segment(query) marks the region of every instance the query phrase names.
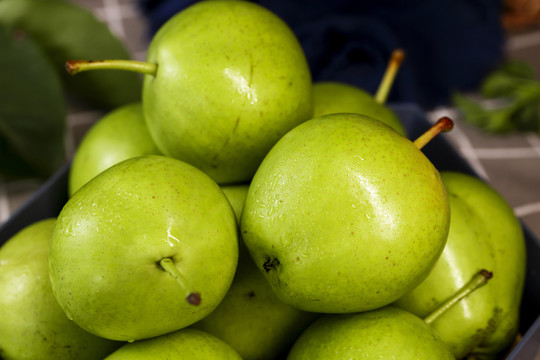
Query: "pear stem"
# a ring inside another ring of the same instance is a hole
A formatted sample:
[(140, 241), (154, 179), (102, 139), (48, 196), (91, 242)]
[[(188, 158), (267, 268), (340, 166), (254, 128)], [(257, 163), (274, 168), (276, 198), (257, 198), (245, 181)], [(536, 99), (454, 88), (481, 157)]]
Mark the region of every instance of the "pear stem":
[(184, 280), (185, 280), (183, 276), (179, 271), (174, 264), (173, 260), (170, 258), (164, 258), (159, 261), (159, 265), (161, 266), (163, 270), (170, 274), (176, 281), (180, 286), (180, 287), (186, 291), (186, 301), (192, 305), (198, 306), (201, 302), (201, 298), (199, 293), (195, 292), (189, 291)]
[(441, 315), (458, 302), (473, 292), (486, 284), (493, 276), (492, 272), (483, 269), (473, 276), (472, 279), (461, 288), (449, 299), (441, 305), (430, 314), (423, 320), (429, 325), (439, 318)]
[(423, 134), (415, 140), (413, 142), (418, 149), (422, 149), (430, 141), (437, 135), (442, 132), (450, 131), (453, 127), (454, 123), (450, 118), (446, 117), (441, 117), (434, 125)]
[(131, 60), (68, 60), (65, 65), (67, 72), (72, 75), (85, 71), (92, 70), (102, 69), (119, 70), (123, 70), (136, 72), (149, 75), (155, 75), (157, 70), (157, 64), (146, 62)]
[(375, 95), (375, 100), (380, 104), (384, 104), (388, 97), (398, 71), (400, 66), (404, 59), (405, 55), (404, 51), (401, 49), (397, 49), (392, 52), (392, 54), (386, 70), (383, 76), (383, 78)]

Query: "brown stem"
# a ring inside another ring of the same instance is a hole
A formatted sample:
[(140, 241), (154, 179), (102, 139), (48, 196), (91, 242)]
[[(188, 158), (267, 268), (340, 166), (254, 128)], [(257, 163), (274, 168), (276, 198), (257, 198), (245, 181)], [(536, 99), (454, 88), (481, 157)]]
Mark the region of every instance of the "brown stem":
[(413, 142), (420, 150), (430, 141), (437, 135), (442, 132), (446, 132), (452, 129), (454, 124), (452, 120), (448, 117), (441, 117), (434, 125), (423, 134), (419, 137)]

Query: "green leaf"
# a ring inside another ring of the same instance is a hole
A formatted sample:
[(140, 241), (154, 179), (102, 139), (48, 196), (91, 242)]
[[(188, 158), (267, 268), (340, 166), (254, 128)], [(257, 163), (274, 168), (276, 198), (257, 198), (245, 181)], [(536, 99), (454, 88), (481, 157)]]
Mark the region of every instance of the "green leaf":
[(109, 70), (89, 72), (72, 76), (68, 75), (64, 68), (67, 60), (83, 59), (88, 60), (113, 59), (131, 59), (130, 54), (122, 42), (112, 34), (106, 24), (100, 21), (87, 9), (68, 1), (58, 0), (0, 0), (0, 24), (5, 24), (23, 30), (39, 44), (51, 60), (61, 77), (64, 84), (69, 92), (78, 96), (93, 106), (106, 109), (112, 109), (128, 103), (140, 101), (142, 85), (141, 76), (133, 72)]
[(4, 26), (0, 26), (0, 176), (28, 176), (33, 175), (48, 177), (65, 162), (66, 105), (59, 76), (39, 47), (29, 38)]
[(464, 121), (474, 125), (489, 133), (506, 133), (520, 131), (540, 131), (539, 121), (540, 93), (540, 83), (536, 80), (534, 72), (531, 66), (521, 61), (514, 60), (506, 63), (487, 76), (481, 85), (480, 90), (481, 99), (474, 100), (459, 93), (454, 94), (452, 98), (453, 103), (462, 113)]
[(452, 95), (452, 99), (453, 103), (461, 112), (464, 119), (471, 124), (481, 128), (485, 128), (489, 123), (489, 112), (481, 106), (479, 102), (473, 100), (458, 92), (457, 92)]
[(483, 81), (480, 90), (481, 94), (488, 98), (505, 97), (512, 96), (516, 89), (536, 82), (535, 76), (533, 68), (528, 64), (517, 60), (513, 60), (505, 63), (496, 70), (488, 75)]

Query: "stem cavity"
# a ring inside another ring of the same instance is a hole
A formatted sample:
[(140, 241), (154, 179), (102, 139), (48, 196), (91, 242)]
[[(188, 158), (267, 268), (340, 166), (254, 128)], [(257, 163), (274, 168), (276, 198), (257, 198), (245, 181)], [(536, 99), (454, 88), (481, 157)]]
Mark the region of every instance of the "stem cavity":
[(404, 51), (401, 49), (397, 49), (393, 51), (386, 70), (383, 76), (383, 78), (375, 95), (375, 100), (380, 104), (384, 104), (386, 101), (390, 92), (390, 90), (393, 84), (398, 71), (404, 59), (405, 55)]
[(176, 267), (172, 259), (170, 258), (164, 258), (159, 261), (159, 264), (163, 270), (170, 274), (176, 281), (179, 285), (181, 289), (185, 291), (186, 295), (186, 301), (190, 304), (196, 306), (201, 303), (201, 297), (199, 293), (190, 291), (187, 286), (185, 282), (185, 278), (183, 276)]
[(268, 272), (275, 268), (276, 267), (280, 264), (279, 260), (276, 258), (272, 258), (268, 257), (262, 266), (265, 271)]
[(149, 75), (155, 76), (157, 69), (157, 64), (146, 62), (131, 60), (68, 60), (65, 65), (67, 72), (72, 75), (85, 71), (102, 69), (131, 71)]
[(439, 318), (441, 315), (458, 302), (473, 292), (486, 284), (493, 276), (492, 272), (483, 269), (473, 276), (472, 279), (456, 292), (452, 297), (442, 304), (423, 320), (429, 325)]
[(422, 149), (430, 141), (437, 135), (442, 132), (450, 131), (453, 127), (454, 123), (450, 118), (446, 117), (441, 117), (434, 125), (423, 134), (415, 140), (413, 142), (418, 149)]

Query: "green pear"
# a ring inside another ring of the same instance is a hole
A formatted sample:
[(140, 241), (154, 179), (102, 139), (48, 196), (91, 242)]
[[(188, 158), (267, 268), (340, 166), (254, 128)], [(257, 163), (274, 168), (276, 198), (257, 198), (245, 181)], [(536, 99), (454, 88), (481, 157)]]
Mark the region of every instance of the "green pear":
[(239, 223), (245, 200), (249, 188), (249, 184), (231, 184), (229, 185), (222, 185), (221, 188), (229, 201), (232, 207), (236, 217), (238, 223)]
[(318, 117), (325, 115), (336, 113), (353, 113), (366, 115), (379, 120), (389, 125), (402, 135), (406, 137), (406, 131), (400, 119), (394, 111), (385, 105), (386, 100), (397, 71), (403, 59), (404, 55), (400, 49), (393, 52), (393, 53), (386, 71), (378, 91), (375, 96), (356, 86), (339, 82), (318, 82), (313, 84), (313, 117)]
[(108, 68), (138, 71), (146, 74), (143, 85), (142, 100), (144, 116), (152, 136), (160, 150), (166, 155), (177, 158), (198, 167), (220, 184), (250, 181), (259, 164), (275, 142), (290, 129), (312, 117), (312, 86), (309, 66), (298, 40), (288, 26), (277, 16), (259, 5), (246, 1), (210, 1), (195, 3), (169, 19), (154, 36), (149, 47), (146, 62), (122, 61), (68, 61), (68, 71), (74, 73), (87, 70)]
[(323, 359), (327, 360), (348, 359), (377, 360), (381, 359), (420, 360), (454, 360), (453, 355), (435, 331), (420, 318), (406, 311), (391, 306), (387, 306), (375, 310), (353, 314), (327, 314), (316, 320), (296, 341), (287, 358), (289, 360), (310, 359), (308, 360)]
[(353, 113), (367, 115), (383, 122), (389, 125), (402, 135), (406, 137), (406, 131), (401, 121), (397, 115), (392, 109), (377, 102), (371, 94), (356, 86), (338, 82), (316, 82), (313, 87), (314, 117), (336, 113)]
[(181, 360), (185, 359), (202, 360), (241, 360), (241, 357), (227, 344), (212, 335), (193, 329), (183, 329), (172, 333), (167, 334), (154, 338), (139, 341), (125, 345), (106, 358), (106, 360), (150, 360), (154, 359)]
[(316, 318), (317, 314), (301, 311), (279, 300), (268, 283), (253, 262), (244, 246), (240, 246), (239, 262), (235, 278), (227, 294), (219, 306), (211, 314), (192, 325), (192, 327), (212, 334), (223, 340), (234, 348), (244, 360), (250, 360), (275, 359), (286, 353), (303, 330)]
[(206, 316), (219, 305), (231, 284), (237, 264), (238, 254), (238, 231), (234, 213), (225, 195), (216, 183), (200, 170), (184, 162), (165, 156), (150, 155), (126, 160), (111, 167), (95, 177), (72, 196), (60, 212), (53, 234), (50, 258), (50, 272), (54, 292), (62, 308), (75, 322), (88, 331), (106, 338), (131, 341), (160, 335), (188, 326)]
[(251, 182), (241, 218), (241, 235), (258, 268), (262, 271), (280, 300), (302, 310), (325, 313), (339, 313), (365, 311), (387, 305), (409, 292), (425, 278), (444, 248), (448, 231), (450, 211), (446, 192), (438, 171), (420, 150), (427, 138), (451, 125), (451, 119), (444, 118), (413, 143), (382, 122), (362, 115), (352, 114), (332, 114), (309, 120), (287, 133), (269, 152)]
[(113, 165), (124, 160), (135, 157), (160, 153), (150, 135), (143, 118), (141, 103), (132, 103), (115, 109), (101, 118), (90, 128), (81, 141), (74, 155), (70, 169), (68, 183), (69, 196), (71, 196), (81, 187), (98, 174)]
[[(275, 359), (287, 352), (294, 341), (300, 334), (314, 319), (317, 314), (307, 313), (296, 309), (280, 301), (273, 292), (270, 286), (256, 267), (242, 243), (240, 245), (239, 262), (234, 280), (227, 294), (219, 306), (208, 316), (192, 325), (193, 328), (199, 329), (214, 335), (223, 340), (234, 348), (244, 360), (267, 359)], [(237, 185), (235, 186), (221, 186), (233, 206), (236, 214), (240, 216), (249, 185)]]
[(473, 355), (478, 359), (494, 359), (513, 342), (518, 332), (520, 306), (523, 290), (526, 268), (526, 254), (524, 237), (520, 223), (510, 206), (490, 185), (473, 176), (456, 172), (442, 172), (441, 176), (449, 194), (451, 214), (450, 228), (445, 249), (428, 277), (415, 289), (396, 302), (395, 305), (423, 317), (430, 312), (453, 293), (475, 272), (482, 268), (489, 269), (493, 274), (493, 278), (488, 285), (472, 294), (432, 323), (432, 327), (438, 331), (443, 339), (450, 347), (457, 358)]
[(43, 359), (60, 360), (64, 359), (99, 360), (111, 353), (124, 343), (107, 340), (88, 333), (69, 320), (54, 297), (49, 277), (48, 258), (51, 238), (56, 219), (50, 218), (30, 224), (11, 237), (0, 249), (0, 358), (8, 360), (12, 359), (27, 360)]

